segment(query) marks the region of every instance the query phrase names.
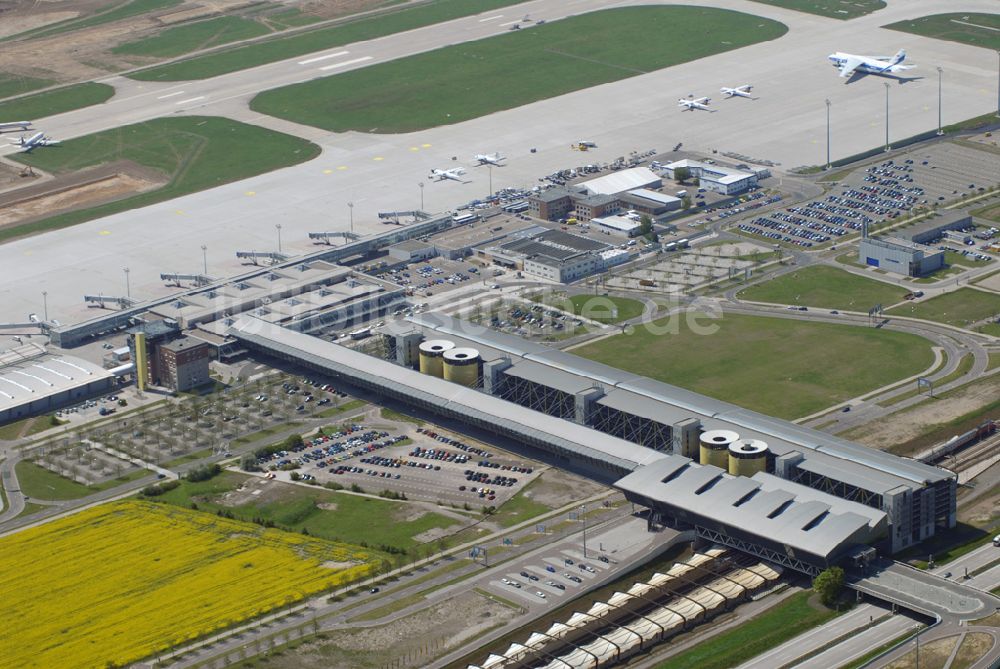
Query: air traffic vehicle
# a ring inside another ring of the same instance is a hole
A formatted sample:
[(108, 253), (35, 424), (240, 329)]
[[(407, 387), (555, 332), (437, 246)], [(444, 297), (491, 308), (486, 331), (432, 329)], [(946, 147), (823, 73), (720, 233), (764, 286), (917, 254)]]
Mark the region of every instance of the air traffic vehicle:
[(733, 88), (723, 87), (719, 90), (729, 98), (736, 96), (749, 98), (753, 98), (750, 92), (752, 89), (752, 84), (746, 84)]
[(11, 130), (18, 130), (25, 131), (32, 125), (32, 121), (15, 121), (11, 122), (0, 122), (0, 132)]
[(683, 98), (678, 100), (678, 104), (682, 111), (686, 111), (703, 110), (712, 112), (713, 110), (708, 107), (711, 98), (705, 97), (695, 99)]
[(27, 138), (21, 136), (17, 142), (11, 142), (11, 145), (21, 147), (21, 152), (29, 152), (38, 147), (50, 146), (60, 143), (48, 137), (43, 132), (39, 132)]
[(905, 49), (901, 49), (892, 57), (885, 56), (871, 57), (837, 52), (829, 55), (828, 59), (835, 67), (839, 68), (841, 77), (850, 77), (855, 73), (882, 74), (897, 74), (916, 66), (900, 64), (906, 59)]
[(460, 167), (445, 170), (437, 169), (432, 169), (430, 176), (432, 178), (436, 178), (437, 181), (442, 181), (448, 179), (462, 182), (461, 176), (465, 174), (465, 170)]
[(499, 166), (501, 162), (506, 158), (497, 152), (490, 154), (475, 154), (474, 159), (481, 165), (490, 165)]

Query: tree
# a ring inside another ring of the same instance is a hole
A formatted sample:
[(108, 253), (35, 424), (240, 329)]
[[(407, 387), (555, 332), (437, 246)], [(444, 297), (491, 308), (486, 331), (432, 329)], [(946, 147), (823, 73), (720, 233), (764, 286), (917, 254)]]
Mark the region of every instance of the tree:
[(827, 606), (832, 606), (836, 601), (844, 585), (844, 570), (840, 567), (829, 567), (814, 578), (812, 586), (814, 591), (819, 595), (823, 604)]
[(292, 434), (285, 439), (283, 443), (285, 450), (292, 450), (295, 448), (303, 446), (303, 439), (301, 435), (296, 434)]
[(682, 199), (682, 209), (685, 210), (689, 209), (691, 206), (691, 198), (688, 196), (684, 196)]
[(677, 183), (683, 184), (691, 176), (690, 169), (686, 167), (677, 167), (673, 169), (674, 179)]
[(257, 458), (253, 453), (246, 453), (242, 456), (239, 467), (245, 471), (259, 471), (260, 469)]
[(640, 223), (639, 234), (643, 236), (649, 235), (652, 231), (653, 222), (650, 216), (644, 213), (640, 218)]

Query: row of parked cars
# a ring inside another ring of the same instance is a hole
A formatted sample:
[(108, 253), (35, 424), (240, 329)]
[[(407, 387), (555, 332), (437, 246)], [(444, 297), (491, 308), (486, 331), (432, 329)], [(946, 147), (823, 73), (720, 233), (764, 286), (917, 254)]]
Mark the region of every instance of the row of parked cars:
[(436, 440), (454, 447), (466, 453), (470, 453), (481, 457), (488, 458), (492, 458), (492, 453), (478, 447), (468, 445), (461, 441), (444, 435), (440, 435), (434, 431), (421, 427), (417, 427), (417, 433), (422, 434)]

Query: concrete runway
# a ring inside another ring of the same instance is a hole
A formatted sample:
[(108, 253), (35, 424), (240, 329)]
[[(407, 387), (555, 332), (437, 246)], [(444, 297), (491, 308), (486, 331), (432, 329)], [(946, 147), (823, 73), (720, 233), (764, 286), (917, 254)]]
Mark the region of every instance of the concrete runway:
[[(825, 57), (834, 50), (876, 55), (904, 48), (919, 66), (906, 84), (890, 80), (891, 137), (905, 137), (937, 126), (937, 64), (945, 69), (945, 124), (991, 111), (996, 103), (996, 57), (991, 51), (882, 29), (883, 24), (945, 11), (992, 11), (995, 0), (923, 0), (894, 4), (872, 15), (844, 22), (742, 0), (691, 0), (688, 4), (731, 8), (779, 20), (790, 27), (782, 38), (451, 126), (401, 135), (333, 134), (249, 112), (245, 103), (258, 91), (365, 66), (449, 44), (501, 33), (526, 14), (549, 20), (598, 9), (650, 2), (592, 0), (540, 0), (198, 82), (156, 84), (111, 77), (118, 92), (108, 103), (37, 121), (38, 127), (60, 140), (168, 114), (222, 115), (300, 135), (319, 143), (325, 151), (314, 161), (175, 200), (0, 246), (0, 321), (23, 321), (29, 312), (42, 313), (42, 291), (48, 291), (48, 316), (70, 323), (90, 316), (81, 299), (84, 292), (120, 295), (126, 293), (124, 267), (129, 267), (131, 296), (144, 299), (174, 292), (159, 281), (160, 271), (200, 271), (202, 243), (207, 246), (209, 273), (221, 277), (239, 271), (235, 250), (276, 250), (276, 223), (282, 223), (282, 250), (301, 253), (313, 248), (305, 236), (307, 231), (347, 229), (351, 201), (356, 232), (369, 233), (384, 229), (374, 218), (378, 211), (418, 208), (422, 194), (426, 211), (443, 211), (489, 192), (490, 169), (470, 167), (473, 153), (499, 151), (510, 157), (506, 166), (492, 169), (492, 187), (533, 185), (538, 177), (558, 169), (614, 159), (633, 150), (666, 149), (681, 141), (686, 149), (732, 151), (778, 162), (785, 168), (825, 161), (825, 98), (832, 100), (833, 158), (853, 154), (884, 142), (885, 79), (870, 76), (845, 84)], [(716, 113), (678, 111), (675, 100), (688, 94), (712, 96)], [(426, 177), (431, 168), (465, 165), (470, 183), (434, 182)], [(718, 88), (752, 82), (758, 100), (720, 100)], [(585, 155), (568, 150), (569, 143), (587, 139), (600, 147)]]

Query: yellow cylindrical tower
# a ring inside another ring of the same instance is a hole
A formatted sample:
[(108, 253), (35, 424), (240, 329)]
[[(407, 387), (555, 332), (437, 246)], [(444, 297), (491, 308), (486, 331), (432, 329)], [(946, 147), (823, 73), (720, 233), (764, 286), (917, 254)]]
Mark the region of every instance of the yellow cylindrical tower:
[(754, 439), (743, 439), (730, 444), (728, 451), (728, 470), (731, 475), (751, 477), (758, 472), (767, 471), (768, 446), (766, 442)]
[(429, 340), (420, 344), (419, 349), (419, 367), (421, 373), (442, 378), (443, 376), (443, 361), (442, 357), (445, 352), (455, 348), (454, 342), (446, 340)]
[(729, 430), (709, 430), (700, 435), (700, 455), (699, 462), (703, 465), (712, 465), (725, 470), (728, 468), (728, 450), (730, 445), (739, 439), (739, 434)]
[(454, 348), (443, 353), (443, 378), (447, 380), (470, 387), (477, 387), (480, 377), (480, 366), (481, 360), (479, 352), (473, 348)]

